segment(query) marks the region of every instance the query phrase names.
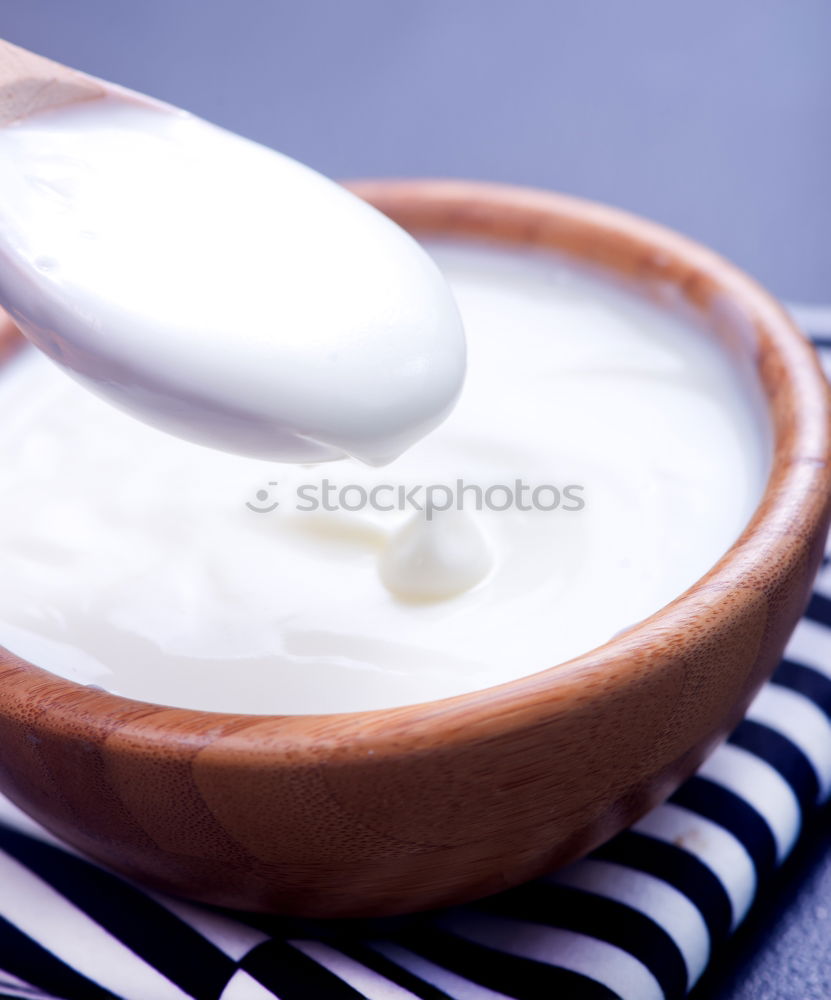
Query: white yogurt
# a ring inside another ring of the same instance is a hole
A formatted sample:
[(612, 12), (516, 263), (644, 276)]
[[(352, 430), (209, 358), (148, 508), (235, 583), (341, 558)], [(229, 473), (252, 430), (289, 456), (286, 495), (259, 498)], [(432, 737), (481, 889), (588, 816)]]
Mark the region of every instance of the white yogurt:
[(411, 237), (371, 207), (303, 165), (179, 110), (118, 90), (115, 95), (37, 114), (0, 130), (0, 299), (30, 339), (86, 385), (139, 418), (186, 438), (220, 448), (279, 461), (318, 461), (352, 455), (373, 464), (389, 461), (441, 422), (459, 394), (465, 370), (465, 339), (452, 297), (434, 264)]
[(492, 569), (494, 560), (487, 541), (481, 529), (463, 508), (454, 507), (429, 517), (428, 512), (418, 512), (388, 538), (379, 561), (380, 578), (390, 593), (404, 600), (417, 601), (445, 600), (459, 595), (477, 585)]
[[(0, 454), (5, 473), (0, 488), (0, 642), (58, 674), (133, 697), (194, 708), (252, 712), (325, 712), (394, 706), (470, 691), (541, 670), (595, 647), (675, 598), (712, 566), (741, 532), (760, 497), (768, 465), (767, 442), (751, 394), (712, 340), (642, 301), (561, 266), (553, 257), (439, 245), (431, 247), (457, 298), (467, 332), (470, 370), (459, 404), (441, 427), (382, 470), (349, 461), (310, 468), (275, 465), (199, 448), (135, 422), (84, 391), (36, 354), (21, 359), (0, 383)], [(443, 484), (456, 488), (460, 479), (471, 497), (461, 520), (455, 510), (426, 514), (407, 509), (322, 510), (322, 504), (354, 506), (376, 486), (376, 507), (397, 507), (396, 489)], [(495, 507), (518, 479), (550, 507), (555, 486), (563, 492), (557, 510), (475, 510), (475, 487), (491, 488)]]

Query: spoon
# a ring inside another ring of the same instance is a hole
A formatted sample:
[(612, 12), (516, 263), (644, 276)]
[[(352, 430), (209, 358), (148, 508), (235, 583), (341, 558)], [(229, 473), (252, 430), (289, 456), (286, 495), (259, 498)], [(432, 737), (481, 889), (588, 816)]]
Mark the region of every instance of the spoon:
[(100, 81), (0, 39), (0, 127), (11, 124), (37, 112), (82, 101), (105, 97), (106, 85)]
[(317, 462), (350, 455), (374, 465), (390, 461), (442, 421), (458, 398), (465, 372), (465, 338), (451, 292), (430, 257), (408, 234), (352, 194), (300, 163), (164, 103), (57, 64), (5, 42), (0, 42), (0, 302), (30, 341), (84, 385), (145, 422), (201, 444), (279, 461)]

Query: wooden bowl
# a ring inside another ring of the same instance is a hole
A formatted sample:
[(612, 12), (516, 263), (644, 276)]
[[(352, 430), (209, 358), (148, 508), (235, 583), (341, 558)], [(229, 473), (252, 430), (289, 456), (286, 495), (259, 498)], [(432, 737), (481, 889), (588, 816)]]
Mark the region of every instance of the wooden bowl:
[(773, 426), (773, 469), (761, 504), (743, 535), (712, 570), (671, 605), (599, 648), (551, 669), (480, 692), (399, 709), (323, 716), (247, 716), (182, 710), (134, 701), (72, 683), (0, 650), (0, 789), (54, 834), (106, 865), (159, 889), (215, 904), (308, 916), (380, 915), (443, 906), (507, 888), (578, 857), (623, 828), (672, 792), (739, 720), (752, 696), (774, 668), (806, 602), (829, 524), (829, 393), (814, 353), (779, 305), (753, 281), (716, 255), (670, 231), (612, 209), (552, 194), (492, 185), (430, 181), (356, 184), (355, 190), (413, 232), (480, 239), (523, 247), (550, 247), (623, 278), (675, 310), (694, 310), (759, 377)]

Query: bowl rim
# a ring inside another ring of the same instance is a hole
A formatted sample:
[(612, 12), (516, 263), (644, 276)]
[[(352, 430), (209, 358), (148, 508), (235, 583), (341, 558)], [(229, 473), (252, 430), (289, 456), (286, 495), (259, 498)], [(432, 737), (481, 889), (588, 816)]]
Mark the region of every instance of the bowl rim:
[[(350, 183), (350, 188), (416, 233), (557, 250), (551, 234), (566, 230), (598, 248), (627, 245), (636, 263), (632, 276), (643, 285), (671, 261), (683, 266), (684, 286), (670, 280), (690, 302), (715, 291), (730, 308), (744, 338), (754, 352), (772, 427), (771, 470), (760, 501), (742, 534), (710, 570), (673, 601), (600, 646), (541, 671), (477, 691), (396, 708), (312, 715), (287, 715), (208, 712), (139, 701), (61, 678), (0, 647), (0, 713), (27, 714), (26, 702), (38, 704), (38, 728), (54, 733), (79, 732), (105, 740), (115, 718), (128, 727), (133, 749), (156, 753), (161, 747), (193, 752), (196, 734), (214, 733), (235, 759), (241, 751), (253, 766), (274, 766), (275, 752), (327, 756), (342, 762), (364, 762), (369, 754), (387, 758), (494, 737), (506, 731), (540, 726), (552, 714), (630, 683), (653, 661), (657, 670), (673, 636), (703, 615), (711, 632), (736, 620), (736, 603), (723, 600), (725, 592), (746, 589), (746, 601), (797, 566), (804, 551), (799, 542), (814, 537), (827, 516), (831, 483), (831, 396), (815, 350), (781, 305), (752, 278), (713, 251), (669, 229), (625, 211), (564, 194), (487, 182), (448, 180), (375, 180)], [(501, 225), (512, 229), (513, 236), (499, 235)]]

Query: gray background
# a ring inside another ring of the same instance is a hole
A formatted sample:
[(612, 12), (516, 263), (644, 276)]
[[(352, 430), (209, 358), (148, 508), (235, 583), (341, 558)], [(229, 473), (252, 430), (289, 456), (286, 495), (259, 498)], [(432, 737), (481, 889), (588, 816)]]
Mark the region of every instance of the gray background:
[[(333, 176), (419, 175), (473, 177), (551, 187), (620, 205), (677, 227), (735, 259), (783, 297), (809, 303), (831, 303), (831, 0), (511, 0), (350, 0), (233, 0), (0, 0), (0, 35), (89, 72), (159, 96), (288, 153)], [(811, 1000), (831, 997), (831, 858), (825, 846), (831, 820), (826, 813), (697, 992), (698, 1000)]]
[(831, 0), (450, 0), (0, 0), (1, 35), (87, 71), (154, 94), (288, 153), (332, 176), (439, 175), (492, 179), (551, 187), (617, 204), (674, 226), (731, 256), (783, 297), (809, 302), (831, 302), (831, 191)]

